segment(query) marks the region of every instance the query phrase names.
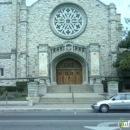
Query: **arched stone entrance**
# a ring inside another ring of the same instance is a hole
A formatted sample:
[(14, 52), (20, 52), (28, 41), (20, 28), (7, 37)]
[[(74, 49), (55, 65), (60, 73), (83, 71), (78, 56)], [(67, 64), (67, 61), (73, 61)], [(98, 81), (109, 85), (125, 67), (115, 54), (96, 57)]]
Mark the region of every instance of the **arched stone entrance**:
[[(66, 79), (70, 76), (68, 76), (67, 75), (71, 74), (70, 73), (72, 74), (73, 71), (74, 76), (76, 72), (78, 76), (78, 74), (81, 75), (81, 79), (78, 81), (76, 82), (78, 83), (74, 83), (75, 82), (75, 79), (73, 79), (72, 83), (75, 84), (88, 84), (88, 79), (89, 75), (88, 77), (89, 74), (88, 69), (89, 71), (88, 66), (88, 64), (86, 60), (87, 59), (85, 59), (79, 55), (71, 52), (68, 52), (64, 53), (54, 58), (51, 63), (51, 72), (50, 70), (51, 76), (51, 85), (64, 84), (68, 84), (68, 81), (63, 81), (62, 78), (61, 80), (62, 76), (61, 77), (59, 76), (59, 78), (57, 75), (58, 71), (58, 67), (60, 64), (61, 63), (62, 63), (70, 59), (72, 59), (70, 60), (74, 62), (72, 63), (79, 64), (80, 66), (80, 73), (76, 71), (76, 69), (69, 68), (68, 71), (68, 74), (67, 73), (67, 72), (64, 72), (64, 73), (66, 76)], [(60, 76), (61, 74), (61, 73), (59, 70), (59, 74)], [(58, 81), (57, 77), (58, 78), (60, 79)], [(63, 74), (63, 69), (62, 72)], [(70, 71), (71, 69), (72, 71)]]
[(68, 83), (75, 84), (82, 84), (82, 65), (77, 61), (71, 58), (67, 58), (63, 60), (58, 63), (56, 67), (57, 85), (58, 84), (70, 84)]

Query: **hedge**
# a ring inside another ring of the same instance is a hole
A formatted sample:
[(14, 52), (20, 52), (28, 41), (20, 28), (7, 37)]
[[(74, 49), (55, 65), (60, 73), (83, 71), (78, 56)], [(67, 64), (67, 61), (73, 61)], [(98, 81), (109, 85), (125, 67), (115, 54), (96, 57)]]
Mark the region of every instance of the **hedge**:
[(16, 87), (18, 91), (22, 92), (27, 90), (27, 83), (29, 82), (16, 82)]
[(12, 86), (0, 87), (5, 89), (4, 90), (4, 91), (13, 92), (17, 91), (20, 92), (27, 91), (27, 83), (29, 82), (16, 82), (16, 86)]

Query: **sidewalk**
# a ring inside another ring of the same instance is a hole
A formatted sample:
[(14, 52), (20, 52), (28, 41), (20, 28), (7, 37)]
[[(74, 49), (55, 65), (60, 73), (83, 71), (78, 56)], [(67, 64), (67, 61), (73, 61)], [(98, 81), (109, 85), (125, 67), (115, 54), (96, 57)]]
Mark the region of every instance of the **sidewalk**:
[(91, 104), (34, 104), (34, 106), (6, 106), (8, 107), (4, 106), (0, 106), (0, 111), (34, 111), (32, 110), (36, 111), (40, 111), (49, 110), (56, 111), (54, 110), (58, 111), (62, 111), (66, 110), (64, 111), (68, 110), (72, 111), (77, 110), (82, 110), (80, 111), (84, 110), (83, 111), (89, 110), (93, 110), (91, 108)]

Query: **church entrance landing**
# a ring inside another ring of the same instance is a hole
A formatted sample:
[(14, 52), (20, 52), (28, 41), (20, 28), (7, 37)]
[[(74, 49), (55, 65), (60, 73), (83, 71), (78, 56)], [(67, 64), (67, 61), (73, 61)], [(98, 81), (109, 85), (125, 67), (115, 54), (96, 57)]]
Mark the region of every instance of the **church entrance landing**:
[(69, 58), (67, 58), (63, 60), (58, 63), (56, 67), (57, 83), (58, 84), (82, 84), (82, 68), (81, 64), (77, 61), (73, 59)]

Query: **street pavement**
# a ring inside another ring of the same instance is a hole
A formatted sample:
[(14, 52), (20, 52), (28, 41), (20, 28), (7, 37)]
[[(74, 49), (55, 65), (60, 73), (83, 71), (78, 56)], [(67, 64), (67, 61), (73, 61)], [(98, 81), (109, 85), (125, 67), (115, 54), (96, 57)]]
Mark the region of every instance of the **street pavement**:
[[(92, 113), (72, 111), (71, 112), (69, 111), (64, 112), (60, 111), (43, 111), (37, 112), (33, 111), (21, 112), (4, 112), (0, 111), (0, 130), (118, 130), (120, 129), (120, 123), (122, 123), (122, 119), (124, 122), (128, 122), (130, 119), (130, 115), (126, 113)], [(128, 128), (121, 128), (123, 130), (129, 130), (130, 128), (130, 126), (126, 127)]]

